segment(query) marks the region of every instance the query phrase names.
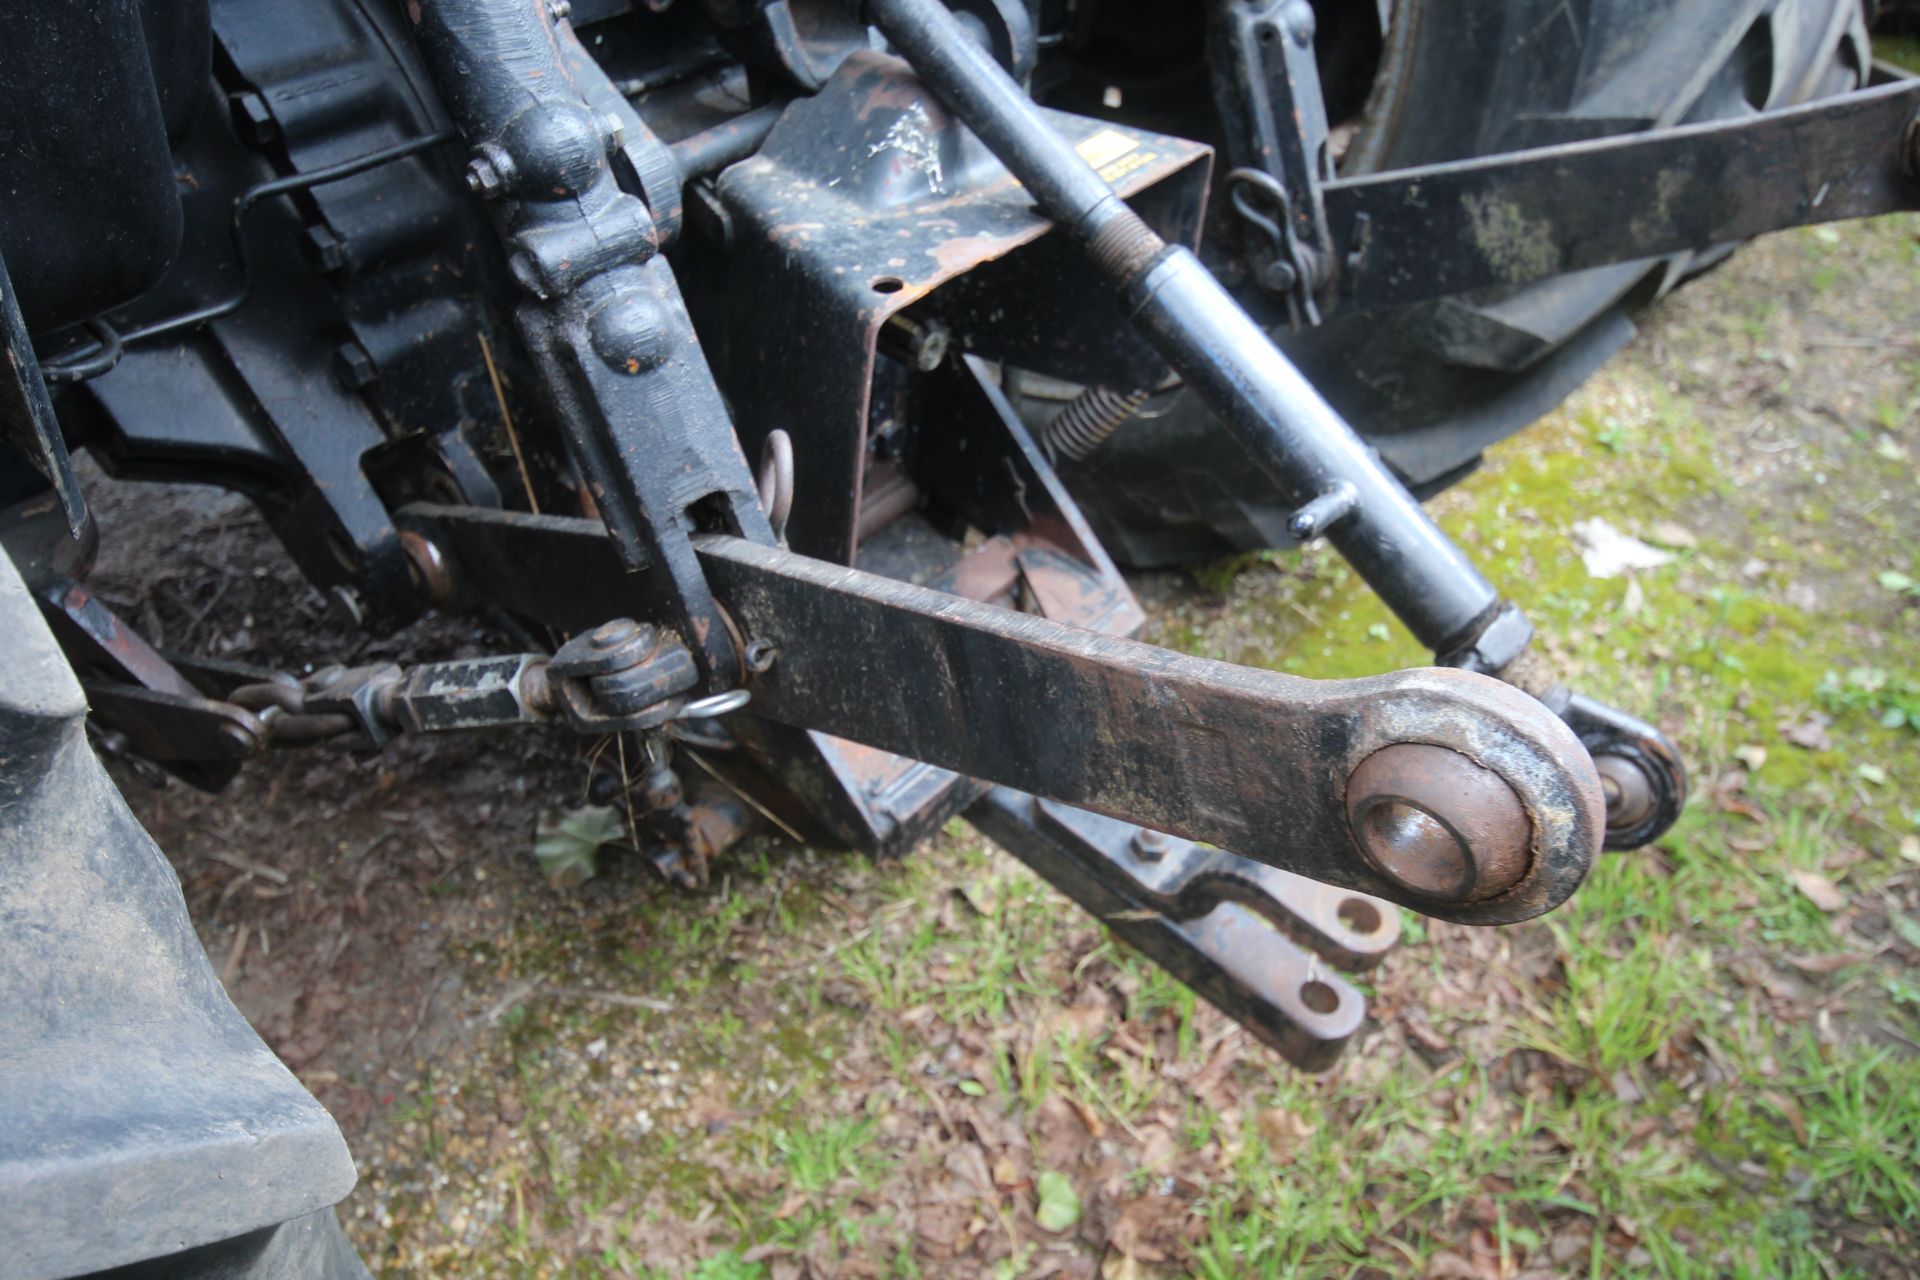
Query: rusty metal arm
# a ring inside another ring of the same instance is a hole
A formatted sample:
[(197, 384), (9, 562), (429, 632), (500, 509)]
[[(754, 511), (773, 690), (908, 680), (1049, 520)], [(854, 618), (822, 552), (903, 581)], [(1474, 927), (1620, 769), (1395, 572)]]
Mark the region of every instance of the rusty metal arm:
[(1326, 1069), (1365, 1020), (1365, 996), (1333, 968), (1367, 969), (1379, 963), (1399, 939), (1399, 916), (1388, 904), (1261, 865), (1245, 858), (1001, 787), (993, 789), (966, 813), (968, 820), (1075, 901), (1126, 943), (1147, 955), (1303, 1070)]
[[(1317, 681), (1190, 657), (716, 533), (695, 539), (695, 554), (746, 661), (739, 672), (756, 717), (840, 738), (1238, 852), (1257, 861), (1456, 921), (1489, 924), (1525, 919), (1555, 907), (1578, 886), (1600, 846), (1605, 824), (1600, 778), (1575, 733), (1539, 701), (1495, 679), (1456, 669), (1418, 669), (1353, 681)], [(598, 521), (422, 504), (401, 512), (401, 523), (442, 550), (448, 578), (547, 625), (581, 626), (596, 601), (619, 600), (627, 573)], [(523, 572), (501, 579), (487, 570), (511, 551)]]
[(1573, 731), (1537, 700), (1492, 678), (1454, 669), (1417, 669), (1352, 681), (1316, 681), (1192, 657), (986, 605), (724, 535), (695, 541), (702, 565), (746, 646), (763, 655), (764, 669), (747, 674), (754, 712), (1241, 853), (1252, 859), (1463, 923), (1506, 923), (1548, 911), (1577, 888), (1600, 844), (1605, 821), (1599, 779)]

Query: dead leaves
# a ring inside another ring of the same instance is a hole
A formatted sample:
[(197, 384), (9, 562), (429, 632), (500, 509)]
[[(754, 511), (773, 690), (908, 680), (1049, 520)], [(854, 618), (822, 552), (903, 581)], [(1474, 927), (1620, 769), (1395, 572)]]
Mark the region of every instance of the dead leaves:
[(1451, 1041), (1434, 1029), (1424, 1009), (1410, 1008), (1401, 1022), (1409, 1044), (1431, 1067), (1438, 1068), (1458, 1055)]
[(1031, 1122), (1034, 1144), (1032, 1149), (1034, 1160), (1047, 1167), (1061, 1169), (1070, 1168), (1078, 1163), (1090, 1142), (1096, 1137), (1080, 1111), (1059, 1093), (1049, 1095), (1034, 1112)]
[(1269, 1157), (1277, 1163), (1291, 1162), (1297, 1149), (1317, 1132), (1317, 1127), (1309, 1124), (1299, 1115), (1284, 1108), (1274, 1107), (1262, 1111), (1255, 1117), (1254, 1128), (1266, 1145)]
[(1792, 881), (1801, 894), (1822, 911), (1831, 914), (1843, 910), (1847, 905), (1848, 899), (1828, 877), (1817, 872), (1794, 868), (1789, 874)]
[(1801, 718), (1790, 720), (1784, 719), (1776, 726), (1781, 738), (1794, 746), (1811, 751), (1831, 751), (1834, 745), (1829, 729), (1833, 718), (1821, 712), (1807, 712)]
[(1829, 974), (1851, 966), (1868, 962), (1873, 958), (1866, 954), (1842, 952), (1807, 956), (1790, 955), (1786, 957), (1789, 963), (1803, 972), (1815, 974)]

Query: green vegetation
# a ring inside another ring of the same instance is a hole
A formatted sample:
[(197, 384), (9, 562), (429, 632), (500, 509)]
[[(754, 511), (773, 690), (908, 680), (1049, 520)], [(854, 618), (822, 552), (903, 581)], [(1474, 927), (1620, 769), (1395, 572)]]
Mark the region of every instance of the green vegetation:
[[(1018, 1277), (1079, 1255), (1104, 1276), (1868, 1276), (1909, 1274), (1920, 1217), (1920, 602), (1897, 584), (1920, 575), (1918, 221), (1907, 219), (1781, 236), (1663, 304), (1644, 337), (1566, 405), (1437, 505), (1444, 523), (1533, 613), (1551, 657), (1586, 690), (1657, 717), (1689, 751), (1691, 808), (1659, 848), (1606, 858), (1570, 904), (1536, 923), (1486, 932), (1409, 919), (1398, 951), (1366, 981), (1375, 1021), (1327, 1076), (1297, 1074), (960, 826), (905, 863), (881, 866), (772, 846), (735, 860), (707, 898), (651, 889), (603, 868), (581, 907), (532, 918), (465, 957), (475, 984), (496, 993), (521, 982), (646, 995), (659, 1009), (531, 995), (502, 1017), (481, 1063), (424, 1076), (394, 1126), (395, 1157), (368, 1175), (357, 1236), (397, 1274), (760, 1278), (831, 1274)], [(1156, 611), (1150, 639), (1191, 652), (1316, 675), (1355, 675), (1425, 658), (1330, 554), (1313, 549), (1208, 566)], [(1670, 564), (1618, 579), (1590, 578), (1571, 539), (1573, 522), (1597, 517), (1674, 553)]]

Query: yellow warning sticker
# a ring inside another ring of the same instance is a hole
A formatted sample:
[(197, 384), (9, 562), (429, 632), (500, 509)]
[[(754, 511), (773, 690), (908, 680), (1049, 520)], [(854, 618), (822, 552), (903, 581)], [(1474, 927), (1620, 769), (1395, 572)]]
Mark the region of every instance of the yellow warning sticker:
[(1078, 153), (1089, 165), (1097, 170), (1104, 168), (1139, 145), (1135, 139), (1113, 129), (1102, 129), (1081, 141), (1075, 148)]
[(1101, 167), (1098, 171), (1100, 177), (1110, 185), (1119, 185), (1122, 179), (1135, 172), (1152, 164), (1158, 157), (1156, 152), (1142, 149), (1126, 154), (1111, 164)]

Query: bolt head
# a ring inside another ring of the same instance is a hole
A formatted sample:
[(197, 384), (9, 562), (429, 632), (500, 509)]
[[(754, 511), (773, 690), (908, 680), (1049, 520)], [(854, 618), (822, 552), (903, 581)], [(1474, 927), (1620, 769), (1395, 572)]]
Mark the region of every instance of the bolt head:
[(498, 168), (486, 157), (476, 156), (470, 161), (466, 174), (466, 182), (470, 191), (487, 199), (493, 199), (501, 194), (504, 184)]
[(1156, 863), (1163, 859), (1171, 847), (1171, 837), (1165, 833), (1142, 828), (1136, 831), (1132, 839), (1132, 849), (1136, 857), (1145, 862)]
[(911, 351), (917, 369), (922, 372), (932, 372), (944, 362), (950, 348), (951, 334), (945, 326), (937, 323), (928, 323), (916, 334), (911, 343)]
[(609, 650), (630, 642), (640, 634), (640, 624), (629, 618), (616, 618), (600, 625), (590, 634), (590, 643), (595, 649)]
[(378, 371), (369, 353), (358, 342), (346, 342), (336, 348), (333, 361), (335, 374), (345, 388), (356, 391), (364, 389), (377, 380)]
[(1277, 258), (1259, 267), (1259, 279), (1263, 288), (1272, 293), (1286, 293), (1294, 287), (1297, 277), (1295, 271), (1290, 263)]

